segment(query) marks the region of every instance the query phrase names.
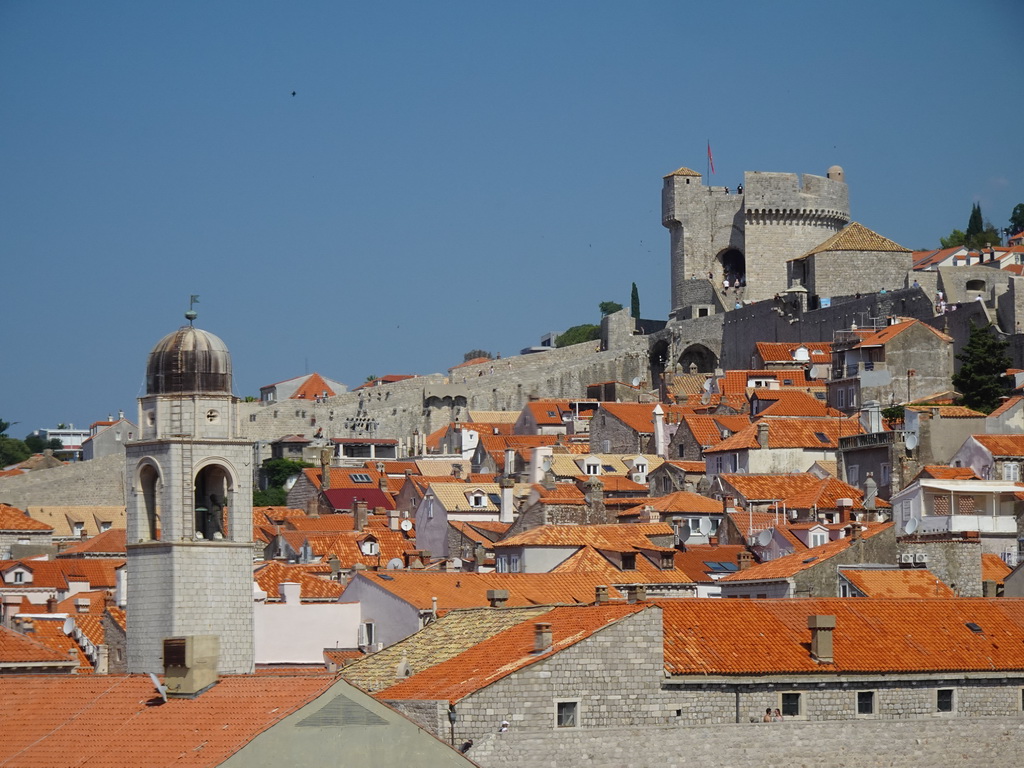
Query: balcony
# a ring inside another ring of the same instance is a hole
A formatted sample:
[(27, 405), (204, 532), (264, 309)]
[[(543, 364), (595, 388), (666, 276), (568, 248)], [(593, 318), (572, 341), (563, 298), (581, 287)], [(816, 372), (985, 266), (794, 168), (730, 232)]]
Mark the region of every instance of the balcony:
[(832, 379), (856, 378), (863, 372), (886, 370), (886, 363), (882, 361), (864, 361), (862, 362), (833, 366), (832, 373)]
[(852, 450), (891, 445), (898, 441), (904, 442), (907, 435), (912, 434), (908, 431), (902, 430), (892, 430), (894, 431), (879, 432), (843, 437), (839, 438), (839, 450)]

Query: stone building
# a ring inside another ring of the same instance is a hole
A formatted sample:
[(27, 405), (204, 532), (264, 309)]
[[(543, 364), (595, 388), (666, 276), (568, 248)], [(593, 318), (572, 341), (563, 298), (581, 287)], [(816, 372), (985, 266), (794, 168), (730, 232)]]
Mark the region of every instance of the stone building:
[(155, 345), (147, 361), (146, 394), (139, 399), (139, 438), (126, 444), (127, 536), (128, 671), (147, 672), (162, 668), (164, 638), (210, 634), (219, 637), (219, 671), (244, 674), (253, 670), (252, 506), (253, 452), (251, 442), (240, 435), (229, 350), (217, 336), (194, 327), (191, 322), (166, 336)]

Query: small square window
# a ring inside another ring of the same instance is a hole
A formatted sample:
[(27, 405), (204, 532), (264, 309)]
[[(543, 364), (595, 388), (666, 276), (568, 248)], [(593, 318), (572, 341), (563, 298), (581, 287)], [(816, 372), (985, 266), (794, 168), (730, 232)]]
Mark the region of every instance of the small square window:
[(636, 553), (622, 553), (622, 570), (636, 570)]
[(802, 715), (802, 693), (781, 693), (781, 708), (783, 717), (797, 717)]
[(574, 728), (578, 726), (579, 702), (575, 701), (560, 701), (556, 703), (556, 725), (560, 728)]
[(936, 708), (937, 711), (946, 713), (954, 711), (954, 689), (937, 689)]
[(875, 714), (875, 691), (859, 691), (857, 694), (857, 715), (870, 715)]

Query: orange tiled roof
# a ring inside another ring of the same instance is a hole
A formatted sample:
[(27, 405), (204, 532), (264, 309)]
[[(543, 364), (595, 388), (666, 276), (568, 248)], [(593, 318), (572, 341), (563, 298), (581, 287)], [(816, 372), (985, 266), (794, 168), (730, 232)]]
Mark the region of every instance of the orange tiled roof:
[(287, 565), (274, 561), (257, 564), (254, 573), (254, 579), (269, 600), (281, 600), (279, 585), (286, 582), (292, 582), (301, 584), (301, 596), (302, 600), (313, 599), (337, 599), (345, 589), (340, 583), (312, 575), (304, 565)]
[[(820, 564), (820, 563), (845, 551), (851, 546), (852, 538), (844, 537), (818, 546), (755, 565), (743, 571), (725, 577), (720, 581), (727, 582), (762, 581), (788, 578), (802, 571)], [(861, 536), (866, 539), (892, 527), (893, 522), (878, 524), (868, 524)]]
[(866, 597), (875, 598), (952, 598), (956, 596), (952, 589), (926, 569), (865, 569), (843, 568), (840, 574)]
[(905, 405), (904, 409), (922, 413), (929, 414), (934, 410), (938, 410), (938, 415), (942, 418), (979, 418), (987, 416), (983, 413), (965, 406), (951, 405)]
[(503, 473), (505, 465), (505, 458), (504, 453), (507, 448), (512, 448), (518, 452), (526, 450), (527, 456), (531, 448), (541, 446), (555, 445), (560, 436), (556, 435), (497, 435), (482, 433), (479, 437), (479, 446), (492, 458), (498, 471)]
[(15, 531), (46, 531), (53, 532), (53, 527), (29, 517), (27, 513), (15, 507), (6, 504), (0, 503), (0, 530)]
[[(6, 627), (0, 626), (0, 666), (46, 662), (66, 662), (70, 660), (67, 652), (54, 649), (47, 644), (41, 642), (33, 635), (25, 635)], [(16, 706), (17, 695), (13, 694), (15, 699), (7, 699), (6, 706)], [(0, 701), (0, 712), (4, 707), (6, 702)], [(1, 681), (6, 676), (0, 676)], [(17, 679), (23, 679), (19, 675)]]
[(569, 404), (568, 400), (562, 399), (533, 401), (526, 404), (525, 408), (532, 416), (535, 423), (539, 426), (560, 426), (563, 424), (561, 414), (569, 409)]
[[(914, 599), (832, 598), (828, 599), (732, 600), (682, 599), (658, 601), (663, 610), (666, 672), (677, 675), (807, 673), (873, 673), (1019, 670), (1024, 667), (1024, 600), (1013, 598), (987, 599), (980, 598)], [(806, 622), (811, 615), (834, 615), (836, 627), (833, 633), (834, 664), (820, 664), (812, 659), (808, 650), (812, 636)], [(983, 631), (974, 633), (966, 624), (975, 623)]]
[(818, 253), (832, 251), (877, 252), (888, 252), (911, 253), (910, 249), (904, 247), (856, 222), (850, 222), (845, 227), (822, 243), (807, 252), (802, 258)]
[(969, 467), (951, 467), (943, 465), (927, 465), (915, 476), (914, 480), (919, 478), (946, 479), (982, 479)]
[(701, 447), (706, 447), (714, 445), (722, 441), (723, 430), (732, 434), (742, 430), (750, 425), (750, 419), (747, 415), (725, 416), (699, 415), (690, 415), (683, 418), (683, 425), (688, 428)]
[(828, 406), (825, 401), (819, 399), (802, 390), (794, 389), (780, 389), (776, 390), (754, 389), (750, 396), (750, 401), (753, 406), (755, 400), (768, 404), (757, 413), (757, 417), (842, 417), (843, 413)]
[(14, 560), (0, 561), (0, 573), (16, 565), (22, 565), (32, 570), (32, 582), (22, 586), (31, 589), (66, 590), (70, 581), (84, 580), (89, 582), (91, 588), (112, 589), (116, 586), (116, 569), (126, 562), (122, 559), (94, 558), (62, 558), (52, 561), (30, 560)]
[(857, 419), (774, 418), (770, 420), (763, 420), (751, 425), (706, 449), (705, 453), (759, 449), (758, 434), (764, 425), (768, 427), (768, 449), (796, 448), (826, 450), (833, 450), (837, 448), (839, 438), (863, 433), (863, 429)]
[[(657, 404), (653, 403), (621, 403), (603, 402), (600, 409), (617, 419), (634, 431), (643, 434), (652, 434), (654, 430), (654, 417), (653, 412)], [(660, 404), (665, 413), (664, 418), (666, 423), (674, 423), (679, 421), (684, 417), (693, 413), (693, 408), (684, 406)]]
[(978, 443), (991, 452), (993, 456), (1013, 456), (1017, 457), (1024, 456), (1024, 435), (1001, 434), (977, 434), (972, 436)]
[(796, 350), (801, 346), (807, 349), (810, 363), (831, 363), (831, 343), (827, 342), (757, 342), (755, 346), (758, 354), (766, 365), (773, 363), (792, 363), (796, 362), (794, 355)]
[[(447, 700), (453, 703), (521, 669), (573, 645), (633, 614), (650, 608), (648, 603), (610, 604), (553, 608), (542, 615), (522, 622), (475, 645), (463, 652), (374, 695), (383, 700), (422, 699)], [(549, 650), (538, 654), (534, 649), (535, 624), (538, 620), (551, 623), (552, 644)]]
[[(154, 689), (148, 675), (119, 676), (105, 675), (34, 675), (0, 676), (0, 724), (5, 735), (0, 748), (0, 764), (40, 767), (66, 765), (71, 754), (94, 768), (170, 765), (185, 768), (219, 765), (261, 733), (326, 691), (337, 679), (330, 675), (295, 674), (276, 676), (271, 687), (263, 677), (252, 675), (222, 676), (218, 684), (194, 699), (173, 699), (153, 707)], [(74, 702), (73, 718), (68, 707)]]
[(67, 659), (73, 659), (77, 665), (76, 674), (90, 674), (94, 671), (92, 665), (88, 658), (72, 637), (64, 633), (63, 628), (65, 617), (56, 615), (52, 618), (42, 618), (38, 616), (33, 619), (34, 628), (32, 639)]
[[(326, 545), (322, 558), (325, 563), (332, 554), (337, 556), (341, 567), (347, 569), (359, 562), (368, 567), (382, 567), (394, 559), (404, 559), (405, 554), (415, 549), (414, 543), (404, 531), (393, 531), (386, 527), (380, 528), (367, 529), (362, 532), (349, 532), (341, 533), (331, 539)], [(377, 542), (379, 554), (363, 554), (361, 544), (370, 536)]]
[(332, 397), (336, 395), (335, 391), (329, 386), (320, 374), (314, 372), (308, 376), (306, 380), (290, 397), (290, 399), (305, 399), (312, 400), (321, 397), (326, 393), (327, 396)]
[(495, 543), (499, 546), (581, 546), (589, 544), (600, 548), (621, 550), (641, 546), (647, 547), (651, 545), (650, 536), (672, 536), (674, 530), (666, 523), (656, 523), (644, 524), (631, 524), (577, 525), (544, 525), (528, 530)]
[(675, 513), (722, 513), (723, 509), (722, 502), (699, 494), (685, 491), (679, 491), (649, 500), (643, 504), (633, 507), (620, 514), (642, 514), (646, 507), (651, 507), (654, 511), (664, 515)]
[[(364, 580), (422, 610), (430, 609), (436, 596), (439, 611), (483, 607), (489, 604), (487, 590), (506, 590), (510, 593), (506, 606), (511, 607), (562, 604), (586, 604), (594, 602), (596, 585), (609, 585), (606, 572), (556, 573), (437, 572), (431, 571), (394, 570), (374, 572), (356, 572), (355, 580)], [(619, 593), (612, 588), (611, 597), (621, 597)]]
[(981, 554), (982, 564), (982, 581), (994, 581), (998, 584), (1002, 584), (1005, 578), (1012, 570), (1008, 564), (1001, 559), (998, 555), (987, 553)]
[(903, 321), (892, 324), (880, 330), (862, 335), (860, 341), (852, 348), (860, 348), (882, 346), (895, 337), (912, 327), (918, 326), (928, 331), (944, 342), (952, 343), (952, 338), (946, 334), (930, 326), (915, 319), (903, 319)]
[[(1010, 410), (1022, 401), (1024, 397), (1018, 395), (1007, 398), (1000, 406), (990, 413), (988, 415), (989, 418), (995, 418), (1001, 416)], [(1008, 375), (1014, 372), (1012, 371), (1007, 371)]]
[(741, 552), (747, 551), (746, 547), (739, 545), (687, 545), (684, 550), (677, 552), (675, 559), (676, 567), (686, 573), (693, 582), (712, 583), (716, 580), (711, 578), (711, 573), (717, 573), (721, 576), (721, 571), (711, 567), (707, 563), (732, 563), (738, 566), (738, 557)]
[(107, 530), (64, 549), (59, 553), (59, 557), (98, 555), (117, 556), (126, 557), (126, 530), (122, 528), (112, 528)]

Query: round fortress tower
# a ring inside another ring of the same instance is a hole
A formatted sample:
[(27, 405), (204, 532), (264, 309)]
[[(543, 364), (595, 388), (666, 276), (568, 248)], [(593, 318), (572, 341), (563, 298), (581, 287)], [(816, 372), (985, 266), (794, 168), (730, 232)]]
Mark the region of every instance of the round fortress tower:
[[(703, 185), (702, 174), (684, 167), (664, 177), (662, 204), (663, 225), (669, 229), (671, 238), (671, 263), (672, 319), (683, 319), (689, 306), (708, 303), (710, 280), (720, 306), (730, 310), (739, 301), (760, 301), (787, 289), (786, 261), (800, 256), (836, 233), (850, 222), (848, 192), (842, 167), (831, 166), (825, 177), (808, 174), (745, 172), (741, 189)], [(740, 290), (723, 291), (724, 280), (741, 282)]]

